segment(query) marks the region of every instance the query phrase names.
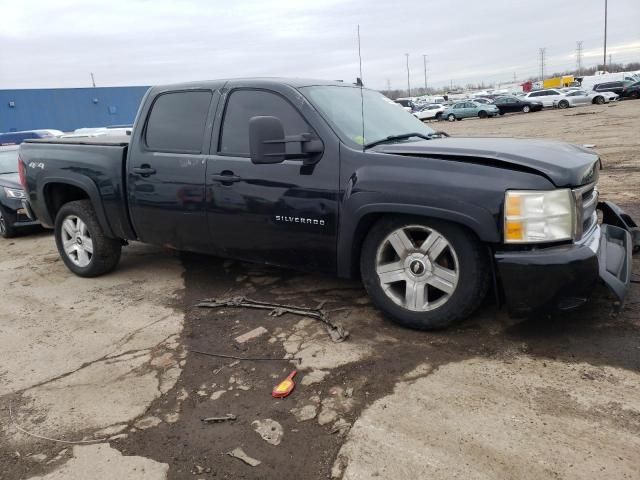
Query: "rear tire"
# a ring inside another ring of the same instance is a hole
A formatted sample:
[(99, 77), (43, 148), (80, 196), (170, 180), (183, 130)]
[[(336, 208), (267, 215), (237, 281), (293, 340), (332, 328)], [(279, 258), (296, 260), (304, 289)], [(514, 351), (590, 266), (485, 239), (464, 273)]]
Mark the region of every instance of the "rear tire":
[(80, 200), (67, 203), (62, 206), (57, 215), (54, 229), (56, 244), (60, 255), (67, 268), (77, 275), (83, 277), (95, 277), (112, 271), (118, 264), (121, 254), (122, 245), (120, 240), (106, 237), (99, 223), (94, 210), (89, 200)]
[(13, 238), (16, 234), (16, 230), (13, 225), (13, 221), (10, 214), (0, 205), (0, 236), (4, 238)]
[(443, 328), (473, 313), (485, 297), (490, 281), (490, 270), (486, 251), (472, 233), (455, 224), (438, 220), (415, 217), (384, 217), (374, 225), (365, 239), (361, 253), (360, 264), (362, 281), (374, 304), (396, 323), (408, 328), (423, 330)]
[(450, 114), (447, 116), (447, 120), (450, 122), (454, 122), (456, 120), (456, 116), (454, 114)]

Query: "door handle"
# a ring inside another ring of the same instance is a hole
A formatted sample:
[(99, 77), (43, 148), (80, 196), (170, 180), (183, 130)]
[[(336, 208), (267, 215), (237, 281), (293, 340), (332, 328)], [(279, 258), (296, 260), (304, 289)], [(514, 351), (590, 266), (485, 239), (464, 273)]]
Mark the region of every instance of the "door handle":
[(210, 179), (214, 181), (220, 182), (224, 184), (230, 184), (241, 181), (242, 179), (241, 177), (236, 175), (231, 172), (228, 173), (214, 174), (210, 176)]
[(132, 168), (132, 171), (137, 174), (139, 174), (143, 176), (148, 176), (156, 173), (155, 169), (150, 167), (150, 165), (145, 164), (138, 167), (136, 167)]

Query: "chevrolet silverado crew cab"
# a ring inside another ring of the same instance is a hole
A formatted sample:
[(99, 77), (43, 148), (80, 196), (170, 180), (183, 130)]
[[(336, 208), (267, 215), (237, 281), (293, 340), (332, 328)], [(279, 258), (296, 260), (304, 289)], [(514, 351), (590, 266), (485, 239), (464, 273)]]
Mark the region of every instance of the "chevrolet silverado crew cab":
[(150, 88), (143, 100), (130, 137), (28, 140), (20, 148), (19, 168), (27, 197), (25, 207), (47, 227), (54, 228), (56, 245), (66, 266), (78, 276), (92, 277), (114, 270), (128, 239), (248, 261), (337, 274), (342, 277), (359, 276), (376, 306), (401, 325), (422, 329), (442, 327), (473, 312), (491, 287), (513, 315), (526, 315), (543, 308), (569, 308), (581, 305), (601, 278), (622, 302), (630, 281), (631, 255), (640, 238), (632, 220), (613, 203), (598, 203), (599, 156), (590, 149), (551, 141), (499, 138), (454, 138), (434, 131), (377, 92), (344, 83), (279, 79), (241, 79), (200, 82)]

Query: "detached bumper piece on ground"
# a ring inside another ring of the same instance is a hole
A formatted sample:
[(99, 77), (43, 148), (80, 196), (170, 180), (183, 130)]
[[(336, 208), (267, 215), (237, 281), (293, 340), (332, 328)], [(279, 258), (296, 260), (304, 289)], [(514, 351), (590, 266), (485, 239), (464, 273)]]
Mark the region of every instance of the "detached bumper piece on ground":
[(622, 307), (631, 281), (632, 267), (632, 253), (640, 250), (640, 229), (630, 217), (622, 209), (612, 202), (601, 202), (596, 206), (602, 213), (602, 224), (594, 225), (580, 241), (574, 244), (523, 252), (496, 252), (495, 258), (509, 310), (512, 315), (522, 317), (544, 309), (558, 309), (565, 310), (579, 306), (586, 302), (589, 295), (599, 280), (603, 281), (616, 297), (618, 301), (618, 308)]

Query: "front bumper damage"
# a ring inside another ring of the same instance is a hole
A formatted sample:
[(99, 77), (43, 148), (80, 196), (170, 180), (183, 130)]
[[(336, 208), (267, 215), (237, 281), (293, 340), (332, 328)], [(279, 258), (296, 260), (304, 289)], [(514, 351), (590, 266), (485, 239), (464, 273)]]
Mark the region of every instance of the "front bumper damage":
[(526, 316), (543, 310), (566, 309), (573, 308), (585, 303), (598, 282), (603, 281), (615, 295), (622, 306), (631, 281), (632, 253), (640, 248), (640, 230), (630, 217), (618, 206), (610, 202), (600, 202), (597, 207), (602, 213), (602, 224), (596, 224), (582, 240), (573, 244), (527, 251), (507, 252), (496, 252), (494, 256), (499, 277), (507, 306), (511, 315), (517, 317)]

